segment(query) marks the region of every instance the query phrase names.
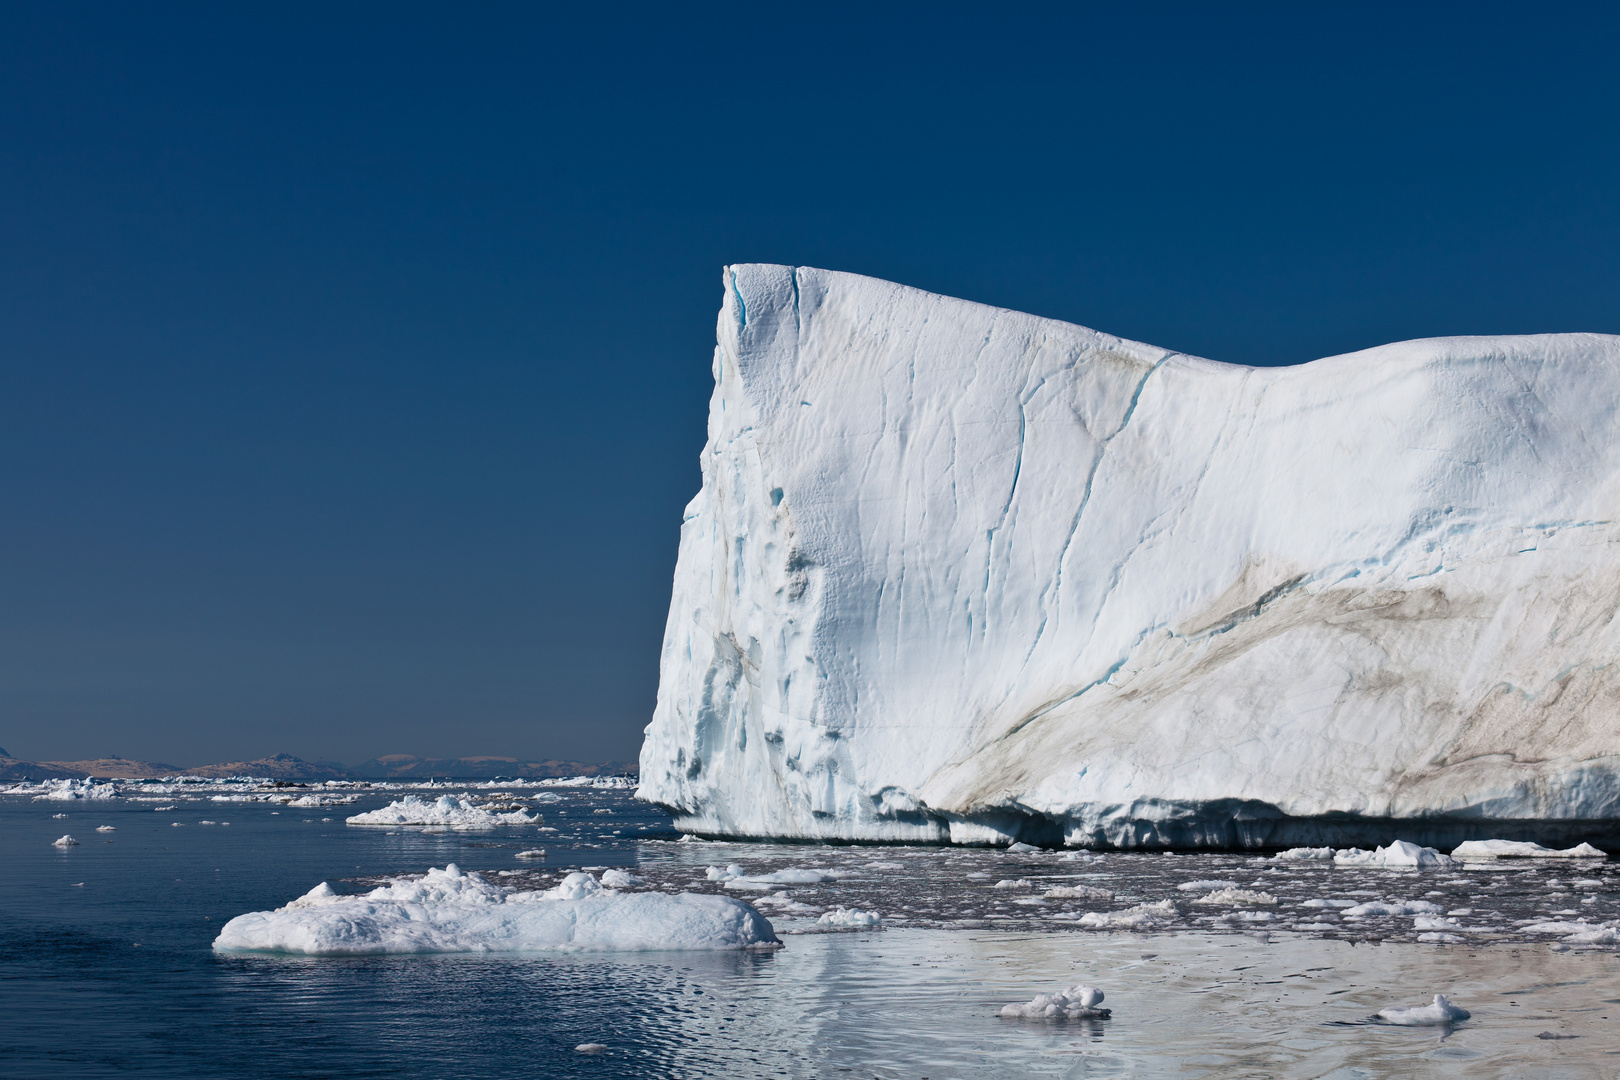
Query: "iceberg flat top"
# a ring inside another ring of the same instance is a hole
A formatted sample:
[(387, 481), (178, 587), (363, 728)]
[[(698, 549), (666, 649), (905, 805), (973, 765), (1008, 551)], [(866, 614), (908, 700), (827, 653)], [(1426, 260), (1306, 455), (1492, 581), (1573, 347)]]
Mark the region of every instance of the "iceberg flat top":
[[(1387, 843), (1389, 821), (1481, 821), (1480, 838), (1513, 833), (1490, 822), (1540, 823), (1531, 840), (1602, 839), (1583, 823), (1613, 821), (1620, 806), (1620, 559), (1620, 338), (1593, 334), (1445, 338), (1401, 343), (1282, 369), (1219, 364), (1066, 324), (843, 273), (750, 264), (726, 269), (701, 493), (686, 508), (655, 711), (642, 752), (640, 796), (670, 808), (681, 828), (716, 835), (1213, 846)], [(1400, 828), (1400, 835), (1446, 845), (1464, 838)]]

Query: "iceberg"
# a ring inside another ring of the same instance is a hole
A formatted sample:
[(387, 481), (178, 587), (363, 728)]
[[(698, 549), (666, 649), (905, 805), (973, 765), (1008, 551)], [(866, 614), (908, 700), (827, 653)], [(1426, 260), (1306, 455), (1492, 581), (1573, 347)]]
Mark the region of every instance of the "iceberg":
[(409, 795), (380, 809), (346, 817), (346, 823), (351, 825), (390, 826), (410, 825), (441, 826), (457, 829), (476, 829), (493, 828), (505, 825), (534, 825), (540, 822), (538, 817), (520, 810), (495, 812), (476, 804), (465, 794), (461, 796), (444, 795), (432, 800)]
[(214, 950), (275, 952), (321, 956), (411, 953), (697, 950), (763, 948), (780, 944), (769, 922), (752, 906), (728, 897), (697, 894), (623, 893), (606, 888), (587, 872), (573, 872), (552, 889), (522, 891), (496, 886), (451, 864), (413, 880), (399, 879), (360, 895), (339, 895), (325, 882), (277, 910), (239, 915), (225, 924), (213, 944)]
[(1370, 847), (1394, 834), (1440, 848), (1488, 836), (1611, 846), (1620, 809), (1620, 504), (1620, 338), (1597, 334), (1441, 338), (1399, 343), (1280, 369), (1220, 363), (1058, 322), (857, 276), (802, 267), (744, 264), (726, 268), (701, 488), (684, 513), (654, 713), (642, 748), (638, 797), (668, 809), (678, 829), (696, 836), (1132, 848)]

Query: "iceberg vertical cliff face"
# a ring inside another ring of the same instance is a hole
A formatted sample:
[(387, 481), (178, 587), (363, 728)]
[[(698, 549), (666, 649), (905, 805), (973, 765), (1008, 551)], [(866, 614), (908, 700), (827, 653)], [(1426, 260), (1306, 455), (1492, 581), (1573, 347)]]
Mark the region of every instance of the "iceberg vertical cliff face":
[(1620, 432), (1620, 338), (1583, 334), (1414, 341), (1278, 370), (1219, 364), (1056, 322), (842, 273), (748, 264), (726, 269), (702, 489), (686, 510), (655, 711), (641, 755), (641, 797), (669, 808), (680, 828), (708, 835), (1137, 846), (1234, 846), (1384, 840), (1392, 820), (1411, 838), (1500, 834), (1515, 822), (1549, 840), (1603, 836), (1620, 809)]

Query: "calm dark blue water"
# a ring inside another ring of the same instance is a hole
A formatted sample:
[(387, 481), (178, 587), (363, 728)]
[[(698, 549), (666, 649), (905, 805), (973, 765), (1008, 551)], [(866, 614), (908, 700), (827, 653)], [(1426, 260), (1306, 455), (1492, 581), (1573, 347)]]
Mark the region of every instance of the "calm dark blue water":
[[(0, 796), (0, 1077), (418, 1078), (633, 1077), (955, 1078), (1028, 1076), (1611, 1077), (1620, 1058), (1620, 956), (1612, 949), (1573, 948), (1514, 929), (1526, 916), (1611, 918), (1620, 898), (1609, 864), (1448, 875), (1388, 874), (1269, 864), (1246, 856), (1096, 857), (930, 849), (848, 849), (674, 843), (661, 815), (633, 802), (625, 790), (559, 789), (544, 825), (458, 833), (348, 827), (344, 816), (383, 805), (401, 793), (367, 794), (356, 805), (305, 808), (178, 797), (163, 811), (131, 798), (64, 803)], [(358, 892), (372, 879), (452, 863), (529, 885), (532, 872), (631, 864), (663, 886), (717, 889), (703, 869), (734, 860), (764, 869), (787, 865), (836, 867), (836, 881), (755, 896), (788, 941), (780, 952), (334, 958), (215, 954), (210, 942), (228, 917), (283, 905), (322, 880)], [(1409, 916), (1307, 932), (1306, 920), (1329, 918), (1310, 896), (1429, 897), (1475, 909), (1458, 923), (1485, 924), (1465, 945), (1419, 945)], [(1182, 907), (1173, 929), (1149, 934), (1079, 931), (1038, 894), (1046, 884), (1090, 883), (1113, 890), (1103, 909), (1170, 898)], [(1221, 913), (1186, 902), (1176, 883), (1220, 876), (1262, 883), (1277, 894), (1275, 932), (1236, 932)], [(1080, 981), (1105, 987), (1116, 1015), (1104, 1024), (1007, 1022), (998, 1006)], [(1475, 1012), (1468, 1025), (1446, 1032), (1367, 1026), (1366, 1017), (1384, 1005), (1419, 1005), (1444, 991)], [(813, 934), (816, 913), (835, 903), (883, 910), (883, 930)], [(549, 853), (539, 865), (515, 855), (538, 846)], [(82, 842), (63, 850), (50, 843), (65, 832)], [(598, 1056), (575, 1052), (581, 1043), (605, 1044)]]

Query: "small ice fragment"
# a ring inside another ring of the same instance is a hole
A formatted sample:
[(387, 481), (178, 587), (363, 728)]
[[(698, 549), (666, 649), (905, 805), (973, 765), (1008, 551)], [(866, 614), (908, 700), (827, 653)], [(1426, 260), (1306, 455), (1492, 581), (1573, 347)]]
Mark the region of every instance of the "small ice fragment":
[(1099, 1007), (1105, 996), (1103, 991), (1097, 988), (1083, 985), (1075, 985), (1053, 994), (1038, 994), (1028, 1003), (1006, 1005), (999, 1011), (1002, 1017), (1013, 1019), (1108, 1019), (1111, 1015), (1111, 1010)]
[(78, 841), (70, 835), (65, 835), (52, 842), (53, 846), (64, 848), (79, 845)]
[(1193, 900), (1194, 905), (1256, 905), (1263, 906), (1276, 905), (1278, 901), (1277, 897), (1269, 893), (1232, 887), (1220, 889)]
[(1291, 861), (1333, 861), (1335, 856), (1334, 849), (1327, 847), (1297, 847), (1278, 853), (1273, 857), (1278, 860)]
[(616, 889), (628, 888), (635, 885), (646, 885), (647, 881), (620, 868), (611, 868), (601, 872), (601, 884), (606, 887)]
[(545, 849), (531, 849), (518, 852), (514, 855), (515, 858), (524, 859), (542, 858), (546, 857), (546, 853)]
[(170, 827), (182, 827), (182, 823), (178, 822), (172, 822)]
[(1043, 850), (1036, 846), (1021, 842), (1015, 842), (1008, 847), (1005, 851), (1016, 853), (1037, 852)]
[(52, 819), (63, 819), (69, 816), (67, 813), (57, 813), (52, 815)]
[(822, 914), (818, 921), (818, 925), (842, 928), (853, 928), (877, 926), (883, 921), (877, 912), (839, 906)]
[(1311, 908), (1350, 908), (1356, 906), (1356, 901), (1341, 899), (1310, 899), (1302, 902), (1301, 906)]
[(1371, 916), (1439, 915), (1444, 913), (1444, 907), (1428, 901), (1416, 900), (1409, 900), (1390, 903), (1377, 901), (1368, 902), (1344, 909), (1342, 914), (1350, 918), (1359, 918)]
[(109, 832), (116, 831), (116, 827), (108, 825), (98, 826), (96, 830), (98, 832)]
[(1392, 1007), (1381, 1010), (1375, 1015), (1387, 1023), (1405, 1026), (1422, 1026), (1447, 1025), (1470, 1019), (1471, 1013), (1455, 1004), (1442, 994), (1436, 994), (1430, 1006), (1404, 1008)]
[(1419, 934), (1416, 940), (1421, 943), (1436, 944), (1451, 944), (1460, 943), (1467, 940), (1463, 937), (1453, 933), (1438, 931), (1430, 931)]
[(1028, 888), (1031, 887), (1031, 882), (1027, 879), (1002, 879), (994, 884), (993, 888), (998, 889)]
[(1178, 891), (1191, 892), (1207, 892), (1224, 889), (1235, 889), (1239, 887), (1240, 883), (1228, 880), (1197, 880), (1199, 881), (1184, 882), (1176, 886)]
[(608, 1049), (605, 1044), (592, 1042), (579, 1044), (575, 1048), (575, 1052), (594, 1055), (603, 1053)]
[(1114, 893), (1110, 890), (1098, 887), (1085, 885), (1075, 885), (1073, 886), (1053, 886), (1044, 892), (1044, 897), (1051, 899), (1085, 899), (1105, 901), (1111, 901), (1114, 897)]

